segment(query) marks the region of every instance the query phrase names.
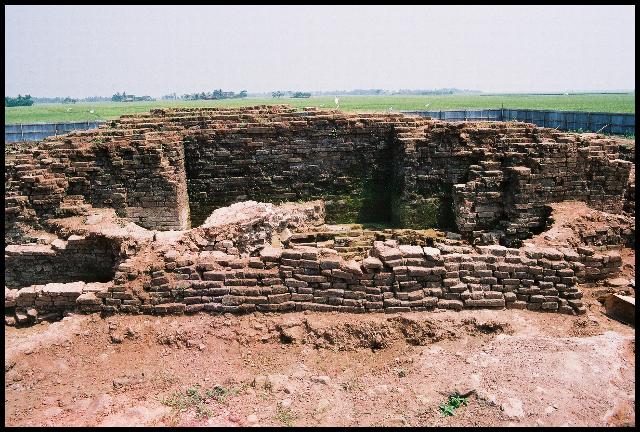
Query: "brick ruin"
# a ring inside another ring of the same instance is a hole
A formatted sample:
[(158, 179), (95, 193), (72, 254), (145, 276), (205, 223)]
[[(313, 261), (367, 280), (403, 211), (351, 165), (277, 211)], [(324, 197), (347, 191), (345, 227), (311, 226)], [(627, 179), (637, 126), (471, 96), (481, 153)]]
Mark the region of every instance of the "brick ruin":
[[(300, 111), (284, 106), (263, 106), (239, 109), (158, 109), (142, 115), (124, 116), (97, 129), (50, 138), (32, 145), (15, 145), (5, 152), (5, 319), (27, 324), (72, 310), (109, 313), (167, 313), (323, 310), (354, 312), (476, 308), (521, 308), (576, 314), (584, 312), (577, 283), (616, 274), (622, 262), (614, 248), (635, 242), (635, 152), (626, 141), (594, 134), (571, 134), (523, 123), (447, 122), (395, 114), (357, 114), (311, 109)], [(596, 211), (623, 219), (605, 248), (586, 243), (544, 248), (527, 242), (548, 228), (554, 202), (581, 201)]]

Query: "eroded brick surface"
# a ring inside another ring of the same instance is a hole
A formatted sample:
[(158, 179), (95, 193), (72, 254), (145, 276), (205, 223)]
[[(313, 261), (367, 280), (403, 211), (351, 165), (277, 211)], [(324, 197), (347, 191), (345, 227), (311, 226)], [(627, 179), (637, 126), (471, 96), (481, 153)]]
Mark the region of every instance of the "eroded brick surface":
[[(143, 115), (126, 116), (94, 130), (53, 137), (5, 156), (5, 309), (14, 308), (29, 320), (37, 319), (20, 311), (32, 308), (44, 312), (68, 310), (168, 314), (176, 313), (311, 310), (338, 310), (350, 312), (509, 307), (573, 314), (584, 312), (576, 285), (579, 280), (595, 280), (616, 274), (622, 264), (618, 254), (589, 249), (588, 245), (629, 242), (628, 225), (605, 232), (581, 232), (585, 247), (554, 249), (518, 246), (549, 223), (549, 204), (573, 199), (610, 214), (632, 214), (635, 201), (633, 151), (614, 138), (591, 134), (572, 134), (521, 123), (451, 123), (396, 114), (352, 114), (311, 109), (301, 112), (282, 105), (237, 109), (159, 109)], [(443, 235), (403, 234), (395, 237), (368, 230), (349, 241), (328, 236), (324, 223), (379, 223), (413, 229), (435, 228), (458, 232)], [(113, 212), (108, 231), (102, 222), (106, 208)]]

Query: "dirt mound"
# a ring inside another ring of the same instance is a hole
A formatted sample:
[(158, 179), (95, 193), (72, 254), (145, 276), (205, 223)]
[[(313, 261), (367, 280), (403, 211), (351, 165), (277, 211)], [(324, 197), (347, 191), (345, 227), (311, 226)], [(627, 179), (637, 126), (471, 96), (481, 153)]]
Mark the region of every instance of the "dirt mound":
[(574, 201), (549, 204), (550, 214), (548, 222), (549, 229), (531, 239), (530, 242), (538, 245), (553, 246), (570, 246), (575, 248), (579, 246), (624, 246), (631, 247), (635, 239), (635, 221), (633, 217), (599, 211), (589, 207), (584, 202)]
[(483, 334), (501, 334), (499, 333), (513, 334), (514, 330), (510, 324), (506, 322), (493, 320), (480, 321), (474, 317), (462, 321), (466, 324), (465, 330), (470, 334), (478, 335), (478, 333)]
[(497, 334), (511, 330), (508, 323), (494, 321), (480, 322), (475, 318), (468, 319), (461, 321), (439, 319), (426, 316), (422, 317), (390, 316), (384, 318), (368, 319), (363, 319), (359, 316), (358, 320), (343, 322), (314, 318), (307, 318), (300, 322), (288, 322), (276, 324), (276, 329), (280, 342), (286, 344), (307, 344), (317, 348), (322, 348), (340, 351), (367, 348), (374, 351), (387, 348), (396, 343), (401, 342), (415, 346), (426, 346), (444, 340), (455, 340), (469, 334), (477, 335), (484, 334)]
[(342, 351), (356, 351), (364, 349), (375, 351), (404, 346), (427, 346), (443, 341), (453, 341), (469, 336), (490, 338), (502, 333), (510, 334), (514, 331), (509, 323), (490, 319), (465, 318), (419, 315), (406, 316), (398, 315), (381, 315), (367, 316), (343, 314), (329, 314), (328, 318), (320, 314), (293, 314), (280, 317), (269, 314), (257, 314), (240, 318), (232, 315), (222, 316), (198, 316), (198, 320), (207, 320), (210, 324), (197, 332), (187, 327), (171, 325), (158, 330), (150, 319), (128, 325), (118, 324), (116, 317), (109, 318), (108, 331), (104, 338), (111, 344), (128, 344), (134, 341), (147, 340), (165, 349), (204, 349), (203, 341), (212, 336), (230, 343), (237, 343), (243, 346), (258, 344), (274, 344), (312, 347), (317, 350)]

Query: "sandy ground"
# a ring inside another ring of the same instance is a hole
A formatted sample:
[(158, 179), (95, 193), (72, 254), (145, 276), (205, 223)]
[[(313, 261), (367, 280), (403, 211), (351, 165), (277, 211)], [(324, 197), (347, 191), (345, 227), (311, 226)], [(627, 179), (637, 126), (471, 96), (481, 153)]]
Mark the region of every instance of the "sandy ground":
[[(587, 294), (588, 314), (577, 317), (517, 310), (414, 313), (400, 315), (368, 314), (295, 313), (280, 315), (213, 316), (204, 314), (177, 317), (72, 315), (59, 322), (18, 329), (5, 326), (5, 425), (101, 425), (329, 425), (422, 426), (455, 425), (475, 426), (522, 425), (587, 426), (635, 425), (635, 329), (605, 317), (602, 306)], [(161, 402), (194, 386), (201, 395), (217, 386), (225, 390), (225, 398), (206, 398), (199, 411), (193, 406), (181, 412)], [(468, 405), (458, 408), (453, 417), (443, 417), (437, 408), (453, 392), (468, 393)]]

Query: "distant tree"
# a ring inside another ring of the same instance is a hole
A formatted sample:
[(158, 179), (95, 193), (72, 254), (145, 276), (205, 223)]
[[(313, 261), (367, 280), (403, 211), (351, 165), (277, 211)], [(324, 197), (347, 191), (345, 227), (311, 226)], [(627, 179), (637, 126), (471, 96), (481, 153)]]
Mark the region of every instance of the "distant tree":
[(292, 98), (309, 98), (311, 95), (311, 93), (305, 92), (295, 92), (292, 96)]
[(280, 98), (284, 96), (284, 92), (278, 91), (274, 91), (276, 92), (272, 92), (272, 97), (275, 98)]
[(34, 104), (33, 100), (30, 95), (21, 96), (20, 94), (15, 98), (5, 96), (5, 107), (26, 106), (30, 106)]
[[(209, 93), (205, 92), (197, 92), (190, 94), (183, 94), (181, 98), (187, 100), (216, 100), (234, 98), (247, 97), (247, 92), (248, 91), (244, 90), (237, 94), (231, 91), (224, 91), (221, 89), (216, 89)], [(166, 95), (161, 98), (165, 99), (178, 98), (174, 95)]]

